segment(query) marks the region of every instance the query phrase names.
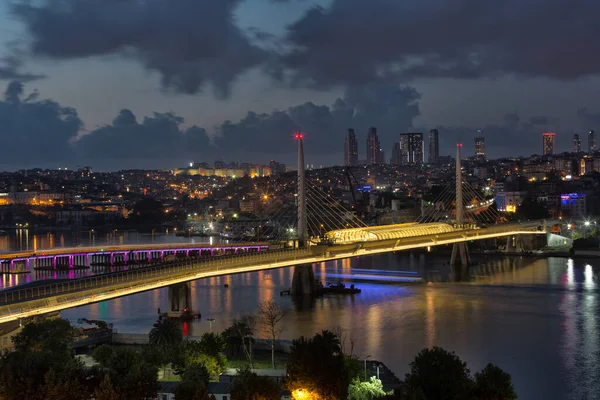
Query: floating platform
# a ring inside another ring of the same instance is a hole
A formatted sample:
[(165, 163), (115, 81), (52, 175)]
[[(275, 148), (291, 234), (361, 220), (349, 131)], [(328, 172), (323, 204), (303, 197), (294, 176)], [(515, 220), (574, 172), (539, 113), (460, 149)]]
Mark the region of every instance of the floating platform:
[(361, 289), (357, 288), (355, 288), (353, 284), (349, 287), (342, 287), (334, 285), (331, 286), (318, 288), (317, 291), (318, 294), (351, 294), (349, 295), (357, 294), (361, 293)]
[(170, 319), (178, 319), (184, 321), (190, 321), (194, 319), (199, 319), (201, 318), (201, 314), (202, 313), (190, 311), (192, 312), (167, 312), (159, 313), (159, 319), (167, 318)]

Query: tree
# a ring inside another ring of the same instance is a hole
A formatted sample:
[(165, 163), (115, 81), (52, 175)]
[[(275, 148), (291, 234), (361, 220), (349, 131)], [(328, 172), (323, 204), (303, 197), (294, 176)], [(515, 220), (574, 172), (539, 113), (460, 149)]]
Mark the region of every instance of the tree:
[(114, 355), (111, 360), (109, 367), (110, 378), (113, 383), (114, 387), (118, 392), (120, 398), (135, 400), (143, 400), (147, 398), (154, 398), (158, 389), (158, 383), (157, 379), (158, 371), (157, 367), (146, 362), (138, 352), (127, 348), (117, 348)]
[(509, 374), (493, 364), (489, 363), (481, 372), (475, 373), (475, 380), (474, 397), (481, 400), (513, 400), (517, 398), (517, 396)]
[(70, 322), (64, 319), (55, 319), (51, 320), (47, 320), (37, 323), (29, 323), (24, 326), (22, 331), (12, 339), (16, 351), (40, 351), (49, 350), (53, 352), (60, 352), (68, 349), (68, 345), (72, 342), (75, 334), (75, 330), (70, 324)]
[(346, 368), (345, 357), (341, 350), (340, 340), (331, 331), (324, 331), (309, 339), (301, 338), (293, 341), (287, 365), (288, 376), (286, 380), (287, 389), (298, 397), (298, 392), (302, 391), (302, 397), (312, 397), (331, 400), (346, 399), (349, 382), (348, 372)]
[(183, 334), (178, 320), (167, 318), (162, 320), (158, 320), (153, 326), (149, 334), (149, 343), (165, 354), (173, 350), (183, 342)]
[(238, 373), (234, 380), (231, 395), (231, 400), (268, 400), (280, 398), (280, 389), (278, 384), (269, 377), (259, 376), (255, 373), (251, 371), (249, 367), (238, 370)]
[(97, 389), (94, 392), (94, 400), (119, 400), (118, 394), (113, 387), (109, 374), (105, 375)]
[(461, 361), (454, 352), (450, 353), (442, 348), (434, 346), (432, 349), (423, 349), (410, 364), (410, 372), (406, 374), (404, 385), (406, 392), (411, 394), (422, 393), (426, 399), (431, 400), (445, 399), (443, 400), (463, 399), (467, 399), (472, 387), (472, 382), (469, 371), (465, 362)]
[(386, 396), (386, 393), (383, 389), (382, 381), (372, 376), (368, 381), (362, 381), (358, 378), (353, 379), (353, 380), (350, 384), (348, 392), (348, 400), (369, 400), (376, 399), (382, 396)]
[(231, 343), (231, 337), (235, 338), (234, 342), (239, 344), (242, 348), (245, 356), (252, 368), (253, 366), (252, 342), (256, 323), (256, 318), (251, 315), (246, 315), (238, 319), (234, 319), (233, 324), (226, 332), (227, 344)]
[(159, 224), (163, 222), (165, 218), (165, 210), (163, 205), (158, 201), (148, 197), (146, 197), (137, 202), (133, 207), (131, 215), (131, 218), (134, 222), (142, 224)]
[(175, 391), (175, 400), (209, 400), (207, 385), (210, 378), (209, 373), (203, 365), (199, 364), (191, 364), (182, 375), (182, 382)]
[(217, 378), (224, 370), (228, 361), (222, 352), (225, 347), (224, 341), (220, 335), (210, 334), (204, 334), (200, 340), (196, 341), (184, 341), (180, 347), (178, 356), (174, 365), (176, 370), (179, 375), (183, 376), (188, 368), (195, 364), (202, 365), (212, 377)]
[(92, 353), (92, 356), (97, 363), (102, 367), (106, 367), (109, 365), (112, 358), (114, 354), (114, 350), (112, 346), (104, 344), (95, 348)]
[(283, 329), (278, 326), (284, 315), (283, 311), (280, 308), (274, 301), (264, 301), (259, 307), (259, 318), (271, 341), (271, 348), (272, 368), (276, 369), (275, 360), (275, 344)]

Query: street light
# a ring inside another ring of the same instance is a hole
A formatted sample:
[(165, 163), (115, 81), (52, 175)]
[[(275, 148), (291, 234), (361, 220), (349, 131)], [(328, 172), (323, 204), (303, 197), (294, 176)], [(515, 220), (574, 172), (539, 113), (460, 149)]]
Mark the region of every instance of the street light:
[(367, 379), (367, 359), (368, 359), (372, 356), (370, 355), (369, 355), (365, 357), (364, 362), (364, 370), (365, 382)]

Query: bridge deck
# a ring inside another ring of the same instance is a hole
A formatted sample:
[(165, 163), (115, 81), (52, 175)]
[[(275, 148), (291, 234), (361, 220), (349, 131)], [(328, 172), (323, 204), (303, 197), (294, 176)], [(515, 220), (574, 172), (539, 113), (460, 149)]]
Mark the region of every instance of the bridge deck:
[(124, 296), (184, 282), (208, 277), (241, 273), (347, 258), (362, 255), (367, 255), (462, 242), (523, 234), (545, 234), (546, 232), (538, 229), (538, 224), (500, 225), (482, 229), (462, 230), (419, 237), (340, 245), (320, 245), (305, 249), (282, 250), (232, 256), (200, 261), (168, 264), (98, 276), (77, 279), (65, 282), (0, 292), (0, 323)]

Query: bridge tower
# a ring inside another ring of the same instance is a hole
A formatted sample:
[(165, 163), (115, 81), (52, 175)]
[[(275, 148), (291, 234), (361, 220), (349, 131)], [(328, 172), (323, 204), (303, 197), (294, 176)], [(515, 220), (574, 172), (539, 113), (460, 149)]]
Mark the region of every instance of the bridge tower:
[[(461, 149), (462, 144), (457, 144), (456, 161), (456, 200), (455, 198), (456, 206), (456, 227), (461, 230), (465, 222), (464, 217), (463, 200), (462, 185)], [(454, 267), (458, 267), (467, 268), (470, 262), (470, 259), (466, 242), (459, 243), (454, 243), (451, 256), (451, 265)]]
[[(297, 207), (298, 221), (297, 226), (298, 248), (306, 248), (308, 235), (307, 232), (307, 214), (306, 191), (305, 168), (304, 157), (303, 140), (304, 136), (301, 132), (297, 132), (294, 137), (298, 142), (298, 178)], [(311, 295), (316, 292), (316, 283), (313, 270), (311, 264), (295, 266), (292, 283), (291, 294), (296, 296)]]

